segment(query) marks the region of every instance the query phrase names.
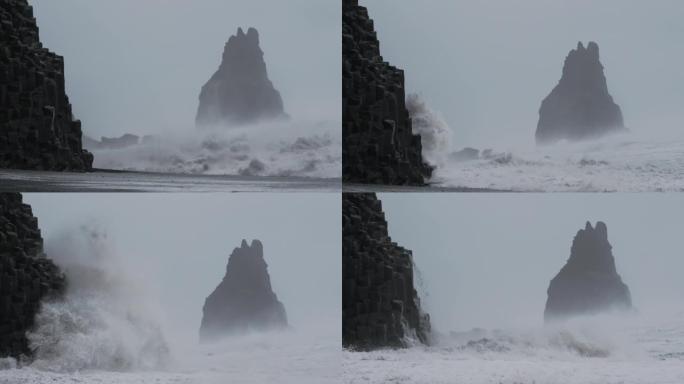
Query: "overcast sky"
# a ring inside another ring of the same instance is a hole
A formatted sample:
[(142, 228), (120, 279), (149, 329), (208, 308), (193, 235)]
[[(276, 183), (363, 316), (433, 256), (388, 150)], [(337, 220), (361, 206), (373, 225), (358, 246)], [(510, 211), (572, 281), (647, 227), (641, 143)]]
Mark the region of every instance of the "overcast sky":
[(97, 137), (104, 135), (115, 136), (125, 133), (156, 133), (164, 129), (193, 129), (200, 88), (218, 68), (226, 41), (241, 26), (245, 28), (252, 26), (258, 29), (270, 78), (283, 97), (286, 111), (294, 118), (340, 119), (341, 92), (340, 71), (340, 43), (341, 12), (338, 0), (296, 0), (280, 1), (258, 0), (208, 0), (196, 1), (174, 0), (128, 0), (106, 1), (78, 0), (29, 0), (34, 7), (44, 46), (65, 57), (66, 85), (76, 116), (83, 121), (86, 134)]
[(290, 325), (299, 330), (306, 329), (313, 324), (329, 328), (335, 337), (341, 326), (341, 243), (340, 196), (335, 194), (261, 194), (25, 194), (25, 202), (31, 204), (46, 243), (46, 249), (67, 230), (77, 230), (81, 225), (95, 223), (107, 233), (113, 252), (124, 264), (138, 268), (158, 296), (159, 304), (170, 326), (195, 337), (199, 329), (204, 300), (222, 280), (230, 254), (243, 240), (261, 239), (274, 291), (285, 307)]
[(684, 2), (677, 0), (644, 1), (640, 0), (526, 0), (518, 1), (496, 0), (429, 0), (425, 1), (389, 0), (360, 0), (361, 4), (368, 7), (380, 40), (381, 53), (387, 61), (405, 70), (408, 91), (421, 93), (432, 107), (442, 113), (455, 133), (456, 146), (532, 143), (541, 101), (559, 81), (565, 56), (580, 41), (594, 40), (599, 44), (602, 63), (606, 69), (609, 90), (617, 103), (622, 107), (626, 125), (634, 131), (649, 135), (678, 133), (682, 131), (681, 105), (684, 100), (684, 24)]
[(598, 219), (607, 223), (609, 241), (612, 245), (618, 272), (631, 291), (634, 306), (643, 313), (655, 313), (664, 309), (684, 311), (681, 298), (684, 290), (681, 230), (684, 226), (684, 195), (678, 194), (380, 194), (389, 226), (390, 237), (400, 245), (413, 251), (414, 260), (424, 279), (423, 301), (436, 328), (441, 331), (466, 330), (476, 327), (536, 326), (542, 324), (548, 284), (568, 259), (573, 238), (589, 219), (593, 226)]

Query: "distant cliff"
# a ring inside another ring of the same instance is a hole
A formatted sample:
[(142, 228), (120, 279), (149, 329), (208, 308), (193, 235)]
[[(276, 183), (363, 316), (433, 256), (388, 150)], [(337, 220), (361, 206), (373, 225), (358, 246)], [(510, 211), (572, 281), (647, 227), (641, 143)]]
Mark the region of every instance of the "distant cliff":
[(284, 111), (282, 98), (269, 79), (262, 51), (259, 44), (259, 35), (256, 29), (249, 28), (246, 35), (240, 27), (237, 34), (230, 37), (225, 46), (221, 63), (218, 69), (206, 84), (202, 87), (196, 121), (197, 126), (228, 125), (238, 125), (250, 123), (265, 119), (283, 118), (287, 116)]
[(52, 261), (47, 259), (43, 251), (43, 242), (36, 217), (34, 217), (30, 206), (22, 203), (22, 196), (18, 193), (0, 193), (0, 358), (10, 356), (15, 358), (31, 355), (25, 333), (34, 325), (34, 318), (40, 307), (41, 301), (52, 296), (61, 294), (65, 287), (65, 278)]
[(539, 119), (536, 132), (536, 139), (539, 144), (550, 143), (561, 140), (581, 140), (599, 137), (609, 133), (623, 131), (624, 127), (622, 112), (609, 93), (603, 66), (599, 59), (599, 46), (594, 42), (590, 42), (586, 48), (579, 42), (576, 49), (572, 50), (565, 59), (562, 76), (559, 82), (549, 95), (543, 100), (539, 113)]
[(221, 282), (205, 301), (200, 331), (200, 340), (204, 342), (213, 340), (220, 336), (235, 333), (243, 333), (250, 330), (263, 330), (275, 328), (283, 328), (287, 326), (287, 321), (284, 307), (272, 289), (266, 263), (263, 257), (263, 246), (259, 240), (254, 240), (250, 247), (244, 239), (240, 247), (234, 249), (229, 259), (225, 276)]
[(94, 156), (82, 148), (82, 134), (80, 121), (74, 120), (69, 100), (65, 92), (64, 63), (63, 58), (51, 52), (42, 46), (32, 8), (26, 0), (0, 0), (0, 168), (28, 169), (33, 170), (91, 170)]
[(380, 53), (379, 44), (373, 22), (369, 17), (366, 8), (358, 5), (358, 0), (342, 0), (343, 11), (342, 40), (343, 49), (342, 56), (343, 178), (344, 182), (401, 185), (423, 185), (431, 177), (432, 169), (423, 159), (421, 137), (413, 133), (411, 120), (405, 104), (404, 72), (384, 62)]
[(548, 290), (548, 297), (544, 315), (546, 321), (574, 315), (590, 314), (617, 309), (628, 309), (632, 306), (629, 288), (625, 285), (617, 272), (611, 246), (608, 241), (607, 228), (604, 222), (597, 222), (595, 229), (588, 221), (584, 229), (578, 231), (573, 241), (570, 256), (566, 264), (551, 281)]
[(360, 193), (344, 193), (342, 208), (342, 235), (343, 239), (342, 260), (343, 292), (342, 299), (343, 345), (348, 348), (369, 349), (387, 347), (406, 347), (409, 338), (427, 344), (429, 340), (430, 328), (429, 316), (421, 310), (420, 300), (414, 287), (412, 253), (393, 242), (388, 234), (387, 224), (380, 201), (374, 194)]

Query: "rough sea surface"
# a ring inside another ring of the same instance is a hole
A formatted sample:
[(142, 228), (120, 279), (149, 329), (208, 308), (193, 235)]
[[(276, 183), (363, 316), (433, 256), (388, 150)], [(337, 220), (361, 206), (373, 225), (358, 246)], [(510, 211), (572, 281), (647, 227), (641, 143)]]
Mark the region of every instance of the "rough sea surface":
[[(297, 331), (290, 332), (247, 335), (224, 340), (216, 344), (204, 346), (194, 345), (172, 350), (172, 359), (164, 368), (150, 369), (129, 369), (116, 371), (108, 370), (84, 369), (72, 372), (73, 360), (78, 356), (55, 359), (53, 363), (43, 361), (35, 366), (0, 370), (0, 384), (54, 384), (71, 383), (132, 384), (153, 383), (157, 384), (170, 383), (197, 384), (252, 383), (316, 384), (339, 383), (341, 375), (340, 338)], [(10, 367), (14, 362), (8, 360), (0, 361), (0, 367)], [(68, 360), (69, 364), (60, 365)]]
[(93, 167), (105, 169), (176, 174), (211, 175), (300, 177), (317, 178), (341, 178), (342, 154), (339, 121), (327, 121), (323, 120), (305, 121), (286, 120), (239, 127), (222, 127), (188, 130), (181, 132), (168, 132), (143, 138), (140, 144), (118, 149), (90, 149), (94, 155)]
[(577, 143), (560, 143), (556, 145), (506, 150), (494, 149), (484, 156), (470, 160), (456, 160), (449, 158), (439, 165), (430, 184), (435, 187), (461, 187), (519, 191), (570, 192), (684, 192), (684, 140), (650, 139), (636, 138), (628, 134), (609, 137), (597, 141)]
[(481, 384), (673, 384), (684, 382), (684, 312), (674, 316), (658, 320), (647, 320), (640, 316), (625, 321), (606, 318), (600, 319), (588, 319), (557, 326), (509, 330), (489, 330), (477, 329), (466, 332), (437, 335), (436, 346), (416, 346), (403, 350), (385, 350), (370, 352), (343, 352), (344, 383)]

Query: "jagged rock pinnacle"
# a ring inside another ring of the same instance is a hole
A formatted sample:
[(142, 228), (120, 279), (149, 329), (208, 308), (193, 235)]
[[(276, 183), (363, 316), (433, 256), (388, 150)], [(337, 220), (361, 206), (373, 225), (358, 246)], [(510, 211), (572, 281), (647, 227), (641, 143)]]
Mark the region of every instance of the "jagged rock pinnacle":
[(269, 79), (259, 40), (259, 32), (254, 28), (250, 27), (245, 34), (242, 28), (238, 28), (236, 35), (231, 36), (225, 46), (222, 61), (217, 71), (202, 88), (196, 120), (197, 126), (232, 126), (252, 123), (262, 120), (282, 118), (288, 117), (284, 111), (282, 98)]
[(607, 225), (599, 220), (593, 228), (590, 222), (585, 223), (585, 228), (578, 231), (573, 241), (570, 257), (558, 274), (551, 280), (548, 290), (548, 297), (544, 314), (547, 321), (583, 314), (592, 314), (615, 309), (631, 309), (631, 295), (628, 287), (623, 282), (616, 268), (611, 245), (608, 240)]
[(577, 48), (571, 51), (566, 58), (559, 83), (543, 101), (539, 113), (539, 119), (535, 136), (538, 144), (552, 143), (561, 140), (569, 140), (574, 141), (595, 138), (614, 132), (624, 131), (623, 115), (620, 108), (614, 101), (608, 90), (603, 66), (600, 61), (598, 44), (590, 41), (585, 49), (582, 42), (578, 42)]
[(232, 333), (239, 333), (251, 330), (263, 330), (275, 328), (282, 328), (287, 326), (287, 320), (284, 306), (278, 299), (272, 288), (266, 262), (263, 257), (263, 246), (259, 240), (253, 240), (251, 246), (243, 239), (239, 248), (234, 249), (229, 259), (224, 278), (221, 282), (205, 301), (199, 339), (204, 342), (213, 340)]

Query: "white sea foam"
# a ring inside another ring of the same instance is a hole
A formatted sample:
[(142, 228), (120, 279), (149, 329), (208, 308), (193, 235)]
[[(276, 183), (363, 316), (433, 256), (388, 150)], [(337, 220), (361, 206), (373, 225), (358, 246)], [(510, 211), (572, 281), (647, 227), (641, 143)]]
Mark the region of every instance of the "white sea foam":
[[(12, 359), (0, 359), (0, 384), (30, 384), (99, 383), (103, 384), (180, 383), (198, 384), (249, 383), (319, 384), (339, 383), (341, 377), (340, 316), (311, 319), (308, 324), (292, 324), (287, 331), (234, 335), (212, 344), (200, 344), (198, 338), (198, 324), (180, 324), (165, 319), (163, 309), (158, 308), (151, 282), (156, 276), (127, 264), (97, 224), (90, 223), (77, 230), (70, 230), (49, 240), (47, 252), (67, 275), (68, 287), (65, 298), (45, 303), (36, 318), (36, 326), (28, 335), (36, 360), (17, 363)], [(199, 301), (196, 310), (202, 310)]]
[(73, 372), (91, 369), (98, 369), (119, 371), (135, 369), (159, 369), (169, 363), (169, 352), (153, 302), (147, 295), (140, 278), (116, 257), (105, 233), (91, 226), (83, 226), (80, 230), (66, 232), (49, 243), (48, 252), (69, 278), (65, 297), (44, 303), (36, 316), (34, 329), (27, 333), (30, 348), (34, 351), (35, 359), (31, 364), (34, 368), (58, 372)]
[(203, 345), (196, 343), (172, 346), (172, 352), (176, 357), (174, 363), (162, 369), (137, 370), (133, 369), (116, 371), (97, 369), (89, 369), (76, 372), (58, 372), (47, 370), (35, 365), (18, 369), (8, 369), (0, 372), (0, 384), (45, 384), (82, 383), (118, 384), (169, 383), (208, 384), (240, 383), (249, 384), (275, 383), (292, 384), (319, 384), (340, 383), (342, 374), (340, 362), (342, 353), (340, 349), (341, 341), (339, 335), (327, 329), (318, 329), (313, 328), (245, 335), (232, 337), (215, 344)]
[(684, 313), (655, 321), (640, 316), (624, 319), (610, 317), (587, 318), (551, 327), (523, 329), (493, 330), (478, 329), (435, 336), (436, 343), (429, 347), (422, 346), (401, 350), (384, 350), (369, 352), (345, 352), (343, 360), (345, 383), (425, 383), (512, 384), (516, 383), (601, 384), (633, 383), (668, 384), (680, 383), (684, 378)]
[(432, 109), (420, 95), (416, 94), (408, 94), (406, 102), (406, 107), (412, 119), (412, 132), (421, 136), (422, 152), (424, 159), (433, 166), (443, 166), (452, 145), (452, 132), (445, 120), (438, 112)]
[(339, 121), (302, 121), (286, 120), (239, 127), (215, 129), (192, 129), (182, 132), (166, 132), (162, 135), (155, 135), (137, 145), (120, 149), (92, 149), (95, 157), (94, 164), (95, 168), (152, 172), (192, 174), (258, 176), (291, 176), (329, 178), (341, 177), (342, 156)]
[(589, 142), (563, 143), (547, 146), (496, 149), (472, 161), (451, 161), (438, 167), (431, 182), (438, 186), (482, 188), (521, 191), (590, 191), (594, 192), (613, 191), (635, 192), (640, 191), (684, 191), (684, 139), (675, 139), (638, 137), (633, 134), (620, 134)]

